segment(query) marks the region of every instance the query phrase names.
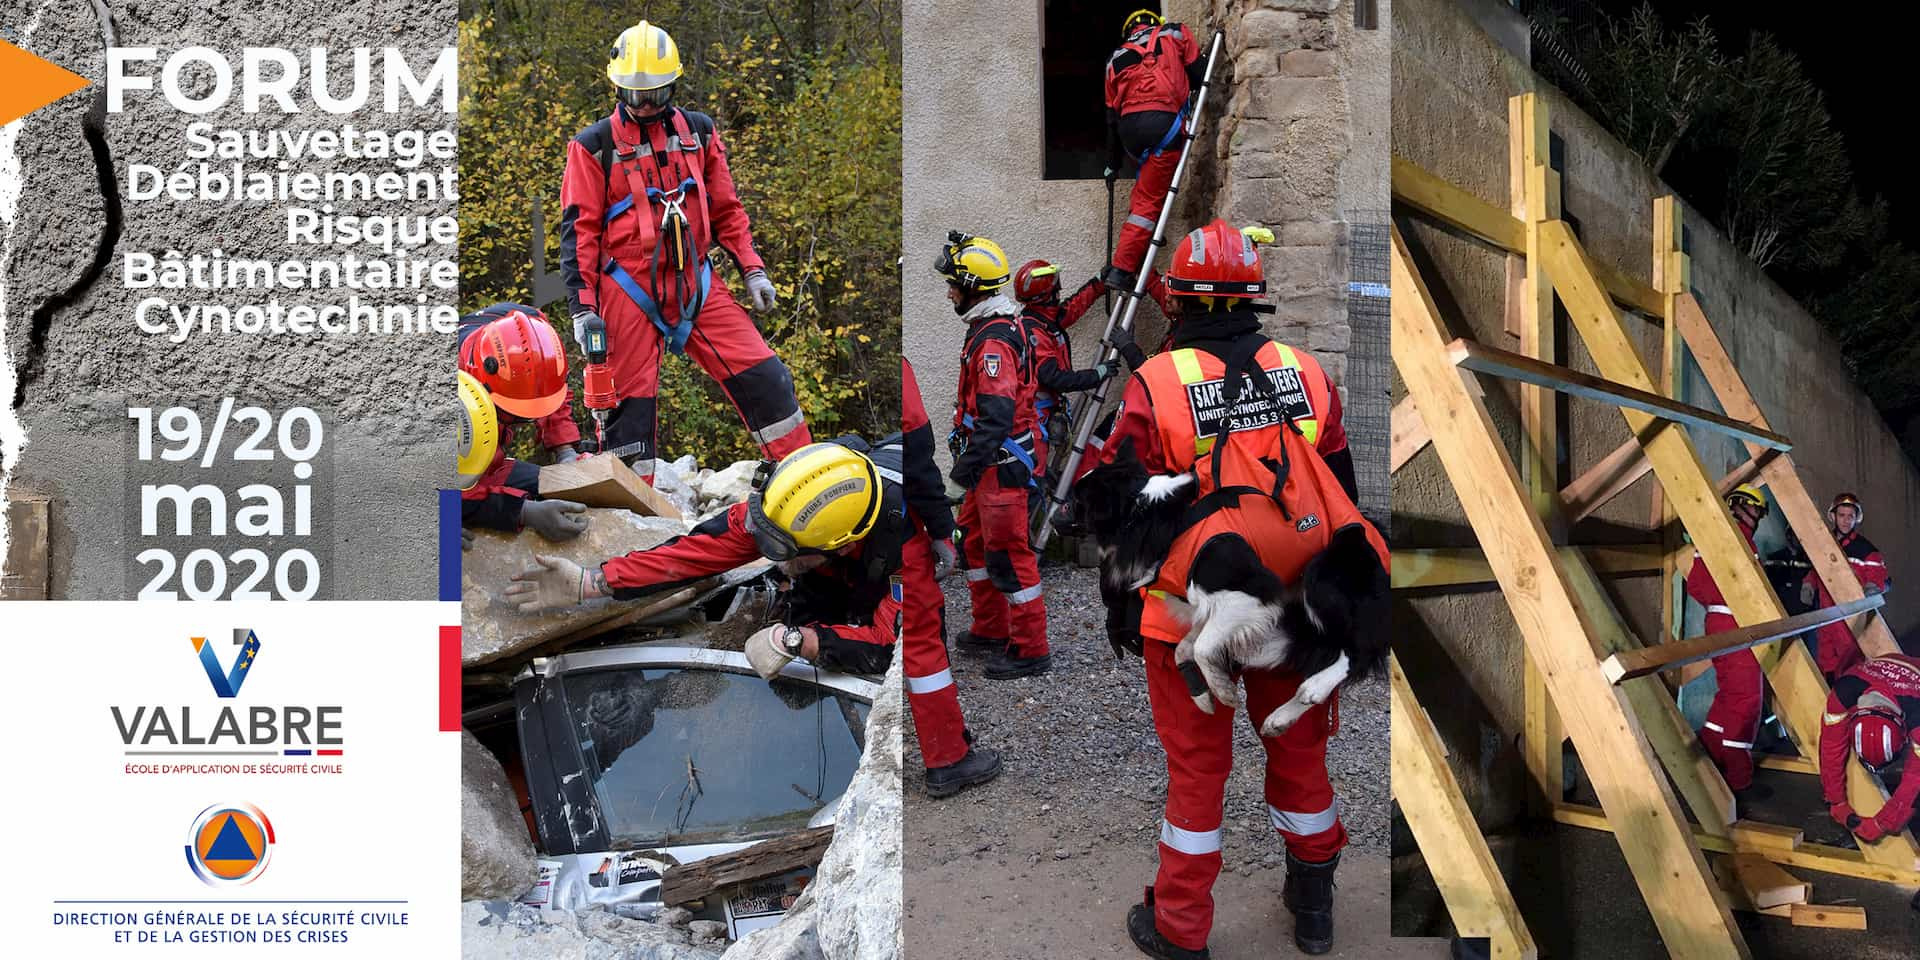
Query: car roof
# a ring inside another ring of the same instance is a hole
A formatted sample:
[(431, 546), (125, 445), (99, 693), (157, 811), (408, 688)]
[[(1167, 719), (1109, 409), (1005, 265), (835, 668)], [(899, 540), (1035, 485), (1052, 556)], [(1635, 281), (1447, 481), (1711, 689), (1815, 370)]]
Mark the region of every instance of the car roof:
[[(685, 646), (648, 643), (571, 652), (552, 657), (536, 658), (515, 677), (515, 684), (532, 677), (551, 678), (573, 673), (615, 668), (690, 668), (751, 675), (756, 671), (742, 652)], [(797, 660), (787, 663), (781, 673), (782, 678), (825, 687), (871, 705), (881, 686), (869, 678), (817, 668), (811, 664)]]

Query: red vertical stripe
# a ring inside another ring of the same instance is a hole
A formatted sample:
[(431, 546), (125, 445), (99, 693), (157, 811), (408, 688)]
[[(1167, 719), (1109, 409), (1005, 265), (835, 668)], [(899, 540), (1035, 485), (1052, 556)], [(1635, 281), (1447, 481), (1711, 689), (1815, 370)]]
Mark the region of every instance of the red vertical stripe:
[(461, 728), (461, 628), (457, 626), (441, 626), (439, 637), (439, 731), (444, 732), (458, 732)]

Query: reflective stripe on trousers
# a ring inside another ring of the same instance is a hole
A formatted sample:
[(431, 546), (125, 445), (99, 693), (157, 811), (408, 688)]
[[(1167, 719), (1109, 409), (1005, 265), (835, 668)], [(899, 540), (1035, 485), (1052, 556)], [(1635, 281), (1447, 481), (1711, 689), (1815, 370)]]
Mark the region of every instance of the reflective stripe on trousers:
[(1218, 853), (1221, 849), (1221, 830), (1217, 829), (1209, 831), (1192, 831), (1183, 829), (1163, 820), (1161, 843), (1183, 854), (1198, 856)]
[(1338, 822), (1337, 802), (1320, 811), (1308, 813), (1281, 810), (1270, 805), (1268, 806), (1271, 822), (1278, 832), (1306, 836), (1318, 834), (1333, 828)]
[(909, 692), (915, 694), (929, 694), (951, 686), (954, 682), (949, 668), (936, 673), (922, 677), (907, 676), (906, 680)]

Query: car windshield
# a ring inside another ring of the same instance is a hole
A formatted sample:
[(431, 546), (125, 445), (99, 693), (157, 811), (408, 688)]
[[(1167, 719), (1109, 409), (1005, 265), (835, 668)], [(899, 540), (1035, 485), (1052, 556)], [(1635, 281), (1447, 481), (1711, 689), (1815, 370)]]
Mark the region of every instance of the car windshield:
[(756, 840), (804, 828), (815, 814), (844, 791), (861, 759), (852, 724), (864, 711), (853, 709), (851, 699), (809, 684), (784, 680), (770, 684), (757, 677), (711, 670), (670, 668), (609, 670), (566, 676), (564, 691), (585, 764), (615, 846), (644, 847)]

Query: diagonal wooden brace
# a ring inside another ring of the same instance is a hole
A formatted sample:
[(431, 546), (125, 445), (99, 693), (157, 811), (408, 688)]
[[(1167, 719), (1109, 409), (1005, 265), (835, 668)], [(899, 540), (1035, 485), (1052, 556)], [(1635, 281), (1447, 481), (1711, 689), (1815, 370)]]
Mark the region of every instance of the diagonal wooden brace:
[(1885, 596), (1876, 595), (1847, 603), (1811, 611), (1779, 620), (1699, 636), (1682, 641), (1613, 654), (1602, 663), (1602, 671), (1616, 685), (1626, 679), (1642, 677), (1753, 646), (1786, 638), (1881, 607)]

